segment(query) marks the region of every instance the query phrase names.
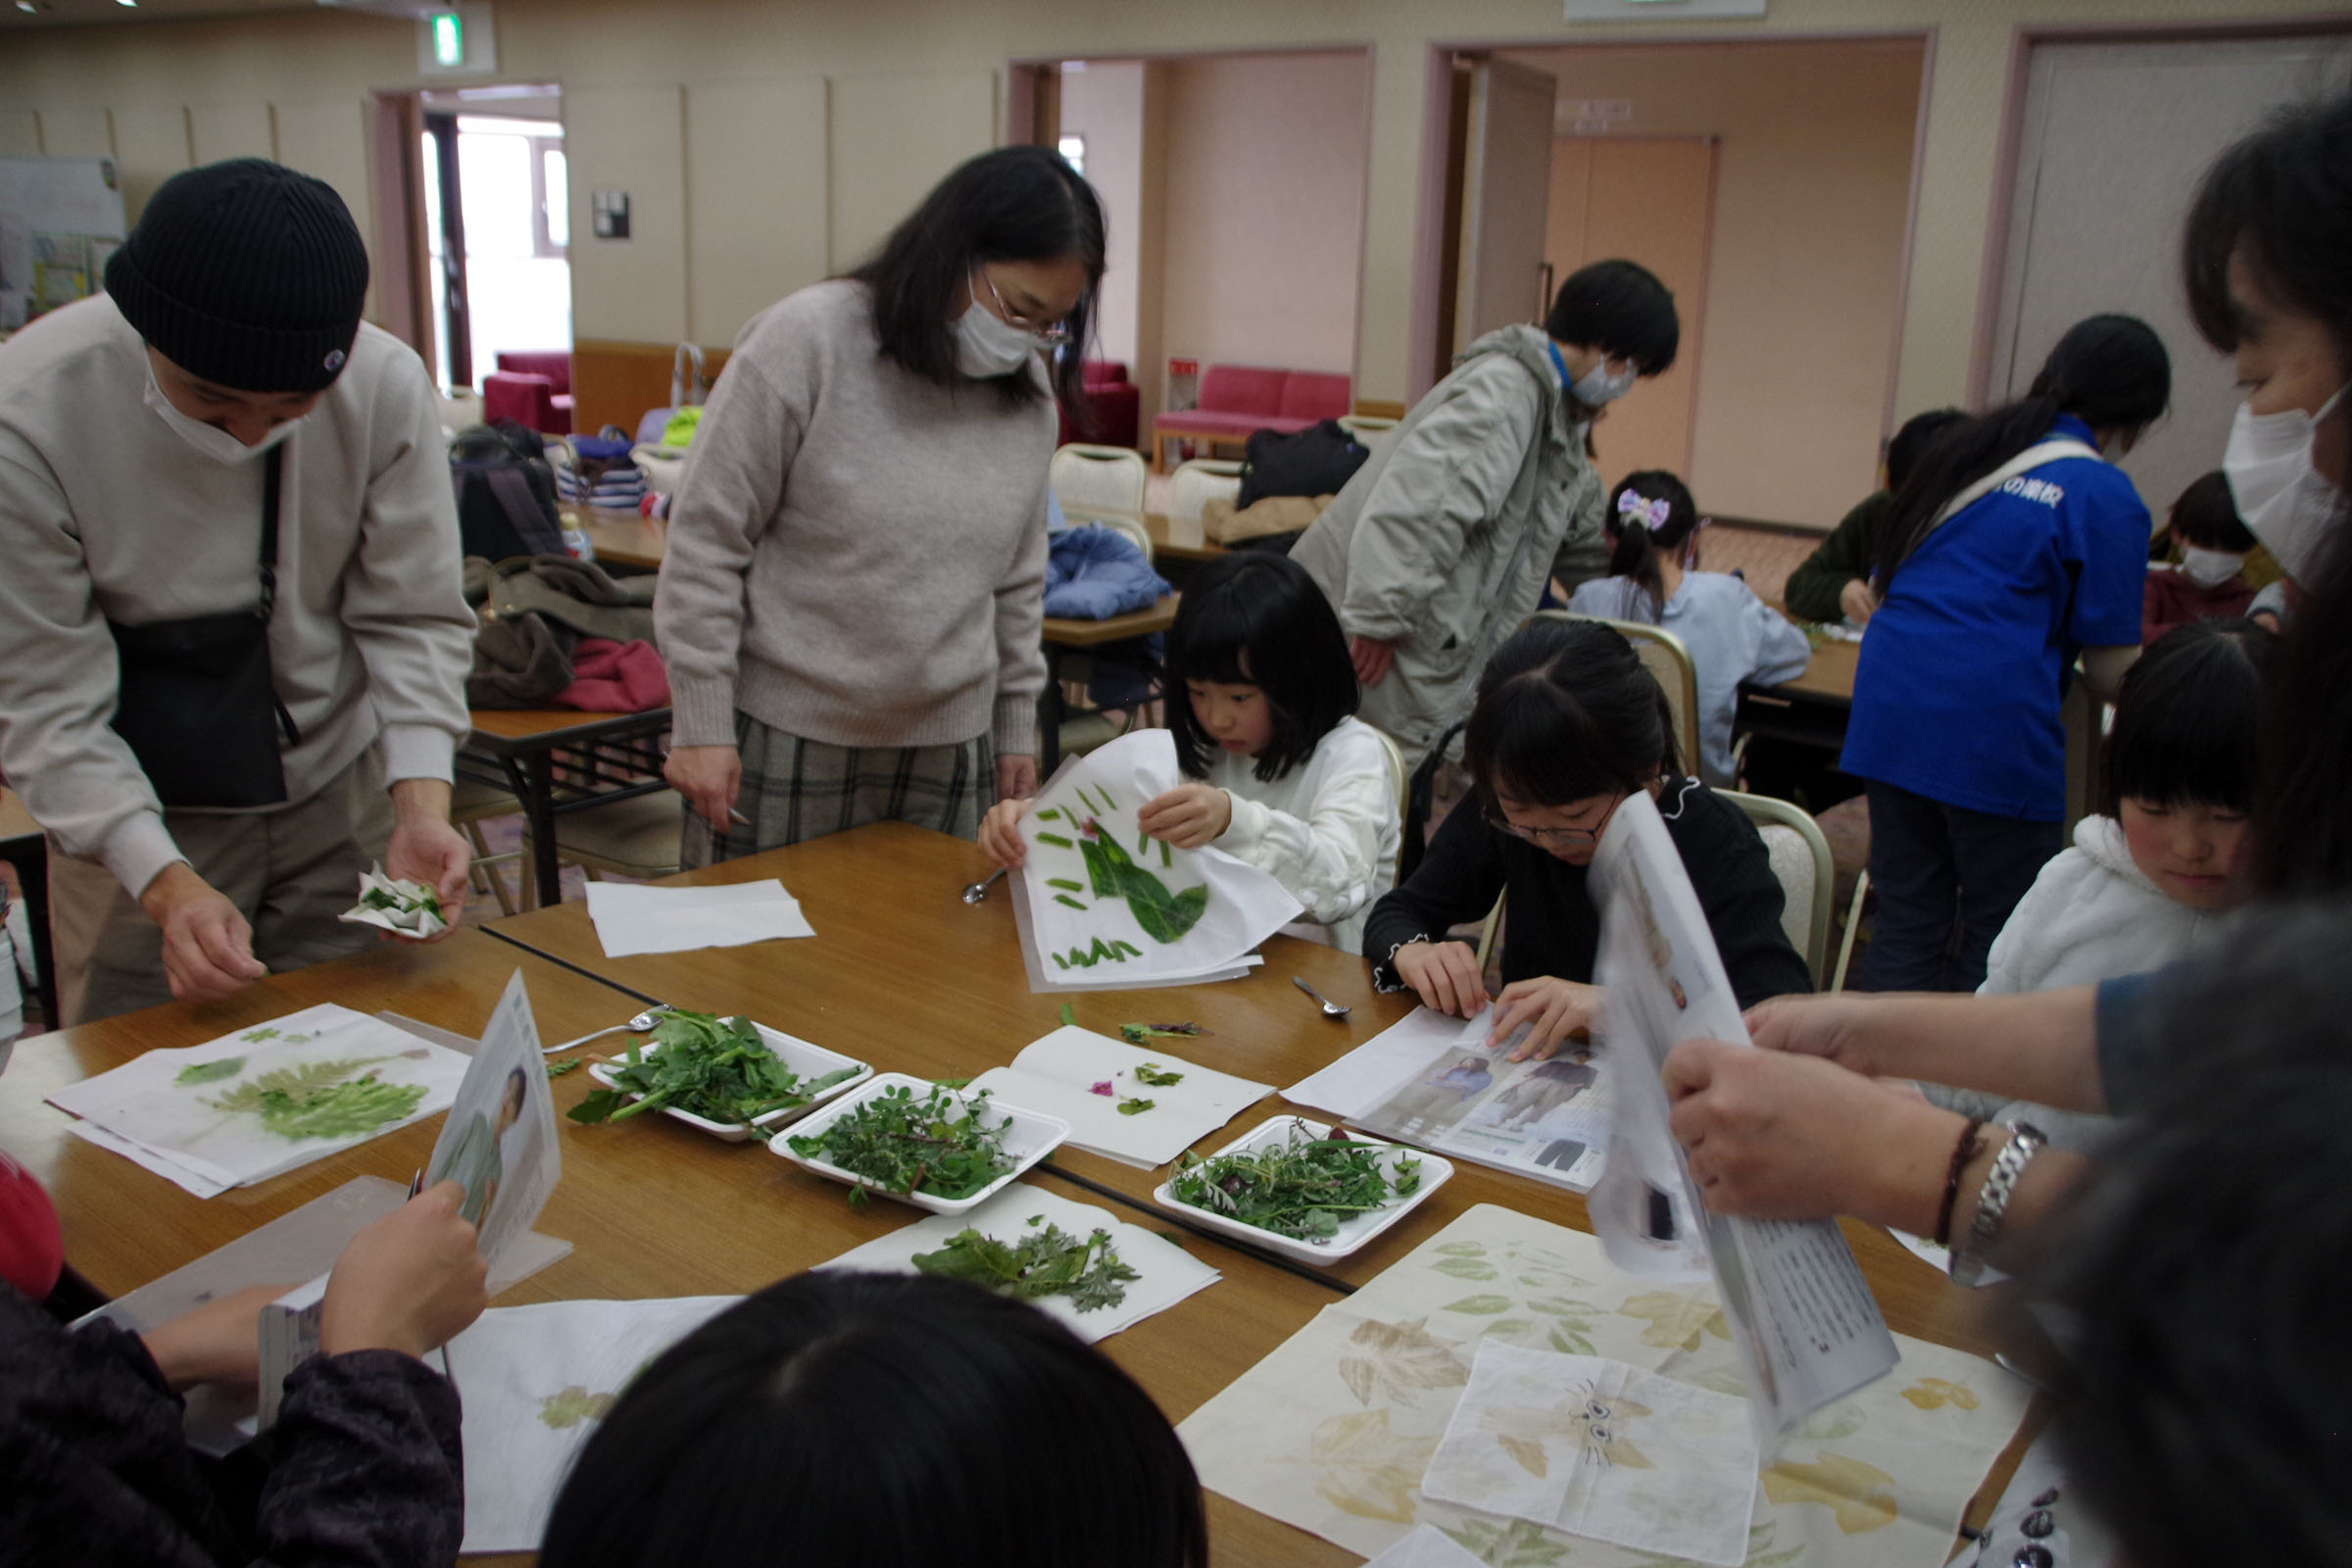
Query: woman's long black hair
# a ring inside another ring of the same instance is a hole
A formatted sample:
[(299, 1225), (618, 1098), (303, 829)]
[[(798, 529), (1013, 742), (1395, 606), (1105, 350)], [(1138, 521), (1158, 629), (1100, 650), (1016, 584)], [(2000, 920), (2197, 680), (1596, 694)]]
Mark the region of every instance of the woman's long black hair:
[(1953, 497), (2045, 438), (2060, 415), (2073, 415), (2095, 431), (2141, 429), (2161, 416), (2169, 403), (2170, 358), (2154, 330), (2135, 317), (2100, 314), (2075, 324), (2055, 346), (2023, 399), (1939, 432), (1896, 493), (1893, 517), (1884, 539), (1876, 576), (1876, 588), (1884, 598), (1898, 568), (1927, 535), (1936, 516)]
[[(1087, 269), (1088, 286), (1068, 319), (1069, 341), (1056, 356), (1053, 385), (1063, 407), (1080, 418), (1084, 408), (1082, 353), (1090, 337), (1105, 257), (1105, 220), (1096, 192), (1054, 150), (1018, 144), (973, 157), (947, 175), (891, 233), (876, 253), (850, 275), (871, 290), (873, 318), (883, 355), (936, 385), (953, 388), (967, 381), (957, 368), (954, 318), (956, 294), (983, 262), (1077, 259)], [(1030, 401), (1038, 392), (1026, 368), (989, 380), (1008, 406)]]

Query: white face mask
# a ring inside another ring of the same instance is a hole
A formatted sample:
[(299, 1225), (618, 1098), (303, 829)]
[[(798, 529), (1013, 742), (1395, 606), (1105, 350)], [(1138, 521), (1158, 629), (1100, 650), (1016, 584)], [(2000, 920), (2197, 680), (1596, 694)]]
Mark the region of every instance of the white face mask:
[(1621, 372), (1611, 373), (1608, 360), (1604, 357), (1588, 371), (1570, 382), (1569, 391), (1581, 402), (1590, 407), (1597, 408), (1625, 395), (1634, 386), (1639, 374), (1638, 368), (1629, 363)]
[(2245, 558), (2243, 554), (2212, 550), (2185, 544), (2182, 548), (2181, 573), (2197, 585), (2209, 588), (2220, 585), (2238, 573), (2242, 568)]
[(173, 406), (155, 379), (151, 370), (142, 400), (179, 437), (198, 452), (223, 465), (234, 465), (255, 459), (290, 436), (301, 419), (288, 420), (272, 427), (258, 445), (248, 446), (226, 431), (194, 418)]
[(955, 322), (957, 368), (966, 376), (982, 380), (1013, 373), (1047, 345), (1036, 335), (1007, 323), (976, 301)]
[(2329, 528), (2347, 498), (2313, 467), (2312, 451), (2316, 428), (2336, 408), (2346, 389), (2340, 388), (2315, 413), (2292, 410), (2257, 416), (2243, 403), (2236, 410), (2223, 466), (2239, 516), (2291, 578), (2302, 579), (2315, 564), (2324, 532)]

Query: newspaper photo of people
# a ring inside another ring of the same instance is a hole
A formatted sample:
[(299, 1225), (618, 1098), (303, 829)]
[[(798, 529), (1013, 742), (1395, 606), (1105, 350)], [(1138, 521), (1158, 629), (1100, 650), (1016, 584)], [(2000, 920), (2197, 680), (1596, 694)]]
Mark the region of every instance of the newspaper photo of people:
[(1368, 1132), (1535, 1176), (1578, 1192), (1589, 1191), (1600, 1174), (1608, 1124), (1608, 1093), (1591, 1039), (1580, 1030), (1549, 1060), (1510, 1061), (1519, 1034), (1490, 1046), (1485, 1042), (1492, 1016), (1484, 1013), (1468, 1021), (1459, 1038), (1429, 1065), (1355, 1119)]

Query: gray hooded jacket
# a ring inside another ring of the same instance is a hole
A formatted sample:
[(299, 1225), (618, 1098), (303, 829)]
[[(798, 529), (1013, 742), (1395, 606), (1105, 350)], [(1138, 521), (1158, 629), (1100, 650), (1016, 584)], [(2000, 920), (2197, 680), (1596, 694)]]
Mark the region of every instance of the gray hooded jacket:
[(1396, 645), (1395, 662), (1384, 679), (1364, 691), (1359, 716), (1394, 737), (1416, 767), (1446, 727), (1466, 717), (1476, 676), (1492, 653), (1538, 606), (1546, 577), (1557, 574), (1569, 586), (1605, 570), (1601, 482), (1584, 453), (1584, 424), (1591, 413), (1564, 393), (1541, 327), (1513, 324), (1478, 338), (1355, 475), (1291, 551), (1332, 601), (1347, 633)]

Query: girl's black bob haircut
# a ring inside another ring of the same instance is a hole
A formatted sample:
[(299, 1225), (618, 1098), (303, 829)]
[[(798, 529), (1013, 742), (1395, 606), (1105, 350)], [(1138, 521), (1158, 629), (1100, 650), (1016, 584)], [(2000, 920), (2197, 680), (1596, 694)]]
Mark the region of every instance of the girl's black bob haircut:
[[(1089, 284), (1069, 318), (1070, 340), (1056, 357), (1053, 390), (1077, 418), (1084, 410), (1082, 355), (1089, 340), (1105, 262), (1105, 221), (1098, 197), (1088, 182), (1052, 149), (1021, 144), (978, 155), (950, 172), (890, 234), (876, 253), (850, 275), (868, 287), (881, 354), (917, 376), (950, 390), (970, 382), (957, 368), (955, 324), (956, 295), (982, 262), (1078, 260), (1086, 270)], [(1008, 406), (1030, 401), (1040, 394), (1025, 367), (988, 381)]]
[(2108, 750), (2105, 811), (2117, 816), (2124, 799), (2143, 800), (2167, 807), (2200, 805), (2248, 813), (2254, 800), (2260, 751), (2260, 725), (2277, 636), (2254, 620), (2236, 619), (2180, 625), (2151, 645), (2128, 670), (2121, 686)]
[(1477, 699), (1465, 733), (1465, 760), (1483, 808), (1495, 812), (1503, 796), (1521, 806), (1561, 807), (1605, 794), (1628, 794), (1659, 776), (1680, 772), (1666, 697), (1624, 635), (1599, 621), (1544, 616), (1520, 629), (1495, 652), (1480, 677)]
[(2173, 503), (2167, 523), (2175, 542), (2217, 551), (2239, 554), (2250, 553), (2258, 543), (2239, 516), (2224, 470), (2214, 470), (2191, 482)]
[(1256, 759), (1255, 777), (1270, 783), (1308, 760), (1323, 737), (1358, 708), (1359, 692), (1345, 634), (1329, 602), (1304, 568), (1282, 554), (1238, 550), (1219, 557), (1191, 577), (1166, 641), (1167, 712), (1181, 769), (1189, 778), (1203, 778), (1218, 747), (1198, 724), (1185, 691), (1187, 681), (1257, 685), (1265, 695), (1273, 719), (1272, 739)]
[(726, 1310), (660, 1355), (634, 1379), (583, 1448), (554, 1506), (539, 1561), (549, 1568), (682, 1568), (784, 1559), (806, 1568), (1206, 1568), (1207, 1546), (1201, 1493), (1186, 1452), (1154, 1402), (1118, 1367), (1037, 1309), (954, 1279), (819, 1271), (783, 1280)]
[(1632, 360), (1641, 375), (1657, 375), (1672, 366), (1679, 348), (1679, 317), (1672, 293), (1655, 274), (1636, 262), (1620, 259), (1595, 262), (1573, 272), (1560, 286), (1543, 327), (1547, 336), (1559, 342), (1602, 350), (1607, 356)]

